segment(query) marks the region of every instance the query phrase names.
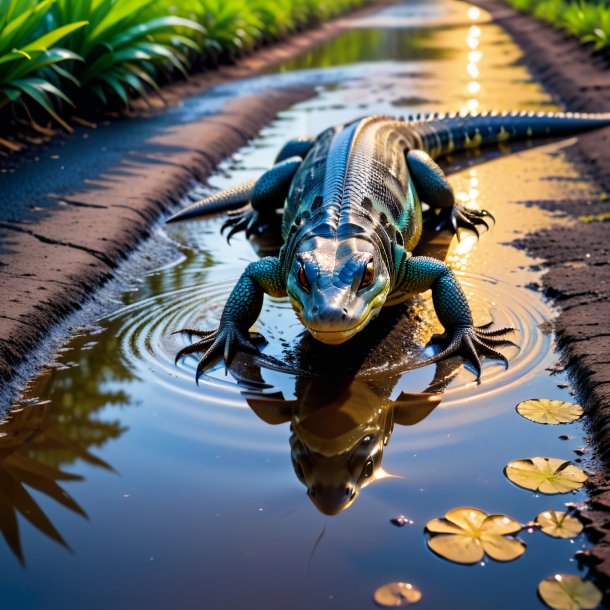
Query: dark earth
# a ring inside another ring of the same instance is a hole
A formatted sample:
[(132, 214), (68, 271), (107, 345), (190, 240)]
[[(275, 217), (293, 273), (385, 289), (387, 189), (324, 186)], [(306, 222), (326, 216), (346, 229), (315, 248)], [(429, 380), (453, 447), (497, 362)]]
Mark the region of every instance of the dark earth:
[[(205, 180), (219, 163), (253, 136), (281, 110), (311, 95), (310, 88), (271, 89), (230, 101), (214, 111), (181, 113), (180, 102), (205, 88), (255, 73), (336, 35), (351, 25), (348, 17), (259, 52), (231, 67), (193, 77), (189, 82), (170, 87), (165, 95), (170, 105), (153, 113), (137, 108), (132, 117), (101, 124), (94, 130), (78, 128), (75, 135), (0, 162), (0, 299), (3, 304), (0, 320), (0, 411), (22, 383), (49, 354), (40, 348), (51, 328), (84, 303), (98, 287), (111, 277), (118, 264), (150, 231), (155, 222), (179, 201), (195, 180)], [(610, 330), (610, 247), (607, 223), (600, 220), (610, 212), (610, 197), (595, 201), (567, 199), (544, 204), (574, 220), (569, 226), (553, 227), (523, 237), (519, 244), (547, 263), (542, 289), (560, 308), (554, 326), (563, 356), (561, 365), (568, 368), (588, 417), (600, 467), (589, 488), (590, 504), (580, 512), (596, 545), (582, 560), (591, 566), (608, 595), (610, 589)], [(608, 59), (564, 34), (494, 0), (472, 0), (493, 15), (522, 48), (530, 69), (570, 112), (598, 112), (610, 110), (610, 74)], [(609, 128), (580, 136), (570, 150), (570, 156), (584, 174), (610, 194), (610, 157), (608, 153)]]

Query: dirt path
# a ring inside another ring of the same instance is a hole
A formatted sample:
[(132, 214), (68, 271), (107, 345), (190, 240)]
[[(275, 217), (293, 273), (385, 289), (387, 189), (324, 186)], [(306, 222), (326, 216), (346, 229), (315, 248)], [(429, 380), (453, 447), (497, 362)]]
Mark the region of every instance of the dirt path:
[[(521, 242), (533, 255), (548, 261), (548, 269), (543, 279), (545, 293), (555, 300), (560, 309), (555, 328), (564, 359), (572, 375), (590, 420), (590, 426), (601, 468), (590, 487), (591, 505), (582, 515), (590, 522), (589, 533), (597, 544), (585, 561), (594, 568), (606, 590), (606, 595), (610, 595), (610, 477), (608, 473), (610, 462), (610, 223), (594, 220), (610, 213), (610, 197), (597, 201), (587, 201), (566, 199), (553, 202), (551, 207), (574, 219), (572, 226), (559, 228), (553, 227), (530, 235)], [(510, 34), (523, 49), (527, 64), (535, 75), (571, 112), (595, 112), (610, 111), (610, 71), (607, 59), (593, 53), (573, 39), (549, 26), (517, 12), (497, 0), (475, 0), (474, 3), (489, 11), (497, 22)], [(610, 195), (610, 128), (580, 136), (570, 152), (583, 174), (595, 181)]]

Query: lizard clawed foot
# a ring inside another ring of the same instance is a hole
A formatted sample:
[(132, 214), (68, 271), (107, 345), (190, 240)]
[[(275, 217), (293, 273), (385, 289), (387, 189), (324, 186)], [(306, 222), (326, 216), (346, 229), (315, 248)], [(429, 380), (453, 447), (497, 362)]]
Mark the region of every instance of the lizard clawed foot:
[(225, 363), (225, 370), (229, 367), (234, 356), (237, 351), (255, 353), (259, 352), (253, 341), (264, 341), (263, 337), (257, 333), (245, 332), (233, 323), (224, 323), (220, 329), (204, 331), (186, 327), (172, 334), (186, 332), (202, 339), (183, 348), (176, 354), (175, 363), (184, 356), (194, 353), (205, 352), (198, 364), (196, 371), (196, 382), (203, 372), (222, 357)]
[(459, 228), (470, 230), (475, 233), (478, 239), (479, 235), (478, 226), (485, 226), (488, 230), (490, 225), (484, 219), (489, 219), (495, 224), (495, 219), (491, 213), (483, 209), (479, 209), (469, 208), (457, 203), (452, 207), (451, 222), (455, 233), (460, 239)]
[(259, 213), (249, 205), (230, 213), (228, 218), (223, 224), (221, 228), (221, 234), (224, 234), (224, 231), (230, 227), (229, 233), (227, 235), (227, 242), (230, 242), (231, 237), (241, 231), (245, 231), (246, 238), (248, 238), (255, 233), (260, 220)]
[(452, 206), (454, 207), (441, 209), (436, 215), (431, 214), (429, 217), (424, 219), (425, 226), (433, 228), (434, 231), (440, 231), (446, 229), (453, 231), (459, 237), (459, 229), (465, 229), (474, 232), (478, 238), (479, 234), (478, 226), (485, 226), (488, 230), (489, 226), (486, 219), (496, 222), (493, 215), (486, 210), (481, 210), (467, 207), (457, 202)]
[(481, 374), (481, 364), (480, 357), (482, 356), (503, 361), (508, 369), (508, 358), (495, 348), (510, 345), (519, 347), (516, 343), (504, 336), (516, 330), (510, 327), (498, 328), (492, 328), (492, 322), (480, 327), (468, 326), (457, 326), (441, 335), (434, 335), (431, 340), (437, 342), (449, 342), (448, 346), (438, 354), (420, 363), (418, 367), (423, 366), (443, 360), (452, 356), (460, 354), (474, 365), (477, 372), (477, 380)]

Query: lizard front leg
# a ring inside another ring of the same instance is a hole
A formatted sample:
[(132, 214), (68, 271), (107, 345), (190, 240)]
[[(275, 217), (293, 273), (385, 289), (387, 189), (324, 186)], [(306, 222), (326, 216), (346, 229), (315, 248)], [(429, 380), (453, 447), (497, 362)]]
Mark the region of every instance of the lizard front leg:
[(410, 257), (404, 261), (403, 279), (400, 286), (400, 291), (406, 294), (416, 294), (431, 289), (435, 311), (446, 332), (439, 338), (448, 343), (447, 347), (439, 353), (420, 364), (422, 366), (439, 361), (454, 355), (461, 354), (475, 366), (478, 380), (481, 373), (480, 355), (501, 360), (508, 366), (507, 358), (495, 348), (501, 345), (516, 345), (504, 336), (515, 329), (509, 328), (493, 328), (492, 323), (479, 327), (474, 327), (471, 311), (465, 295), (450, 267), (437, 259), (426, 257)]
[(175, 332), (187, 332), (201, 338), (201, 340), (180, 350), (176, 356), (176, 362), (184, 355), (200, 352), (205, 352), (197, 367), (196, 379), (219, 358), (223, 357), (227, 368), (237, 350), (256, 352), (257, 348), (253, 343), (249, 330), (259, 316), (262, 306), (264, 292), (276, 297), (285, 296), (286, 292), (280, 269), (280, 260), (276, 257), (266, 257), (258, 261), (249, 264), (233, 289), (223, 309), (218, 329), (205, 331), (189, 328), (185, 328)]

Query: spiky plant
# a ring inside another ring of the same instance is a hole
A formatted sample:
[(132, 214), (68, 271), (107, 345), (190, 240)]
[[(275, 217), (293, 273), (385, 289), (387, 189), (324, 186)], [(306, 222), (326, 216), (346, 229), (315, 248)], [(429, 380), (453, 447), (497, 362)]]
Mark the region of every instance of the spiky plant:
[(606, 0), (507, 0), (511, 5), (519, 10), (530, 12), (535, 16), (565, 30), (569, 33), (577, 37), (584, 43), (593, 43), (597, 49), (606, 49), (610, 47), (610, 3)]
[(67, 40), (68, 47), (84, 59), (83, 67), (75, 66), (74, 71), (84, 90), (92, 92), (106, 107), (119, 99), (124, 106), (129, 106), (130, 99), (141, 96), (147, 99), (147, 91), (151, 89), (158, 91), (160, 83), (177, 71), (186, 77), (189, 63), (188, 50), (200, 51), (199, 47), (186, 33), (193, 31), (203, 34), (204, 28), (194, 21), (169, 13), (162, 4), (157, 5), (156, 0), (57, 0), (51, 13), (56, 24), (85, 19), (89, 22), (88, 27), (74, 33)]
[[(66, 107), (79, 101), (79, 113), (89, 106), (92, 96), (100, 107), (129, 106), (134, 98), (142, 97), (147, 100), (151, 90), (160, 92), (160, 85), (178, 75), (186, 76), (192, 60), (208, 65), (236, 59), (260, 45), (316, 23), (371, 0), (0, 0), (0, 127), (8, 128), (12, 111), (21, 122), (25, 116), (31, 126), (45, 134), (53, 133), (38, 119), (43, 114), (51, 117), (69, 131)], [(12, 150), (19, 147), (16, 143), (1, 138), (0, 146)]]
[(190, 17), (202, 25), (205, 31), (202, 43), (205, 59), (208, 63), (215, 64), (223, 60), (231, 61), (251, 51), (261, 38), (264, 25), (259, 15), (247, 0), (185, 0), (180, 4), (181, 10), (187, 10)]
[[(0, 111), (5, 111), (10, 104), (20, 104), (31, 118), (31, 106), (41, 109), (68, 130), (71, 130), (58, 113), (56, 104), (59, 100), (72, 105), (71, 100), (56, 85), (57, 78), (65, 72), (58, 64), (67, 61), (77, 61), (81, 58), (72, 51), (55, 47), (56, 44), (67, 36), (86, 25), (86, 21), (69, 20), (49, 30), (45, 20), (55, 0), (0, 0)], [(18, 146), (7, 140), (1, 140), (0, 144), (9, 149), (14, 149)], [(34, 127), (39, 127), (32, 117), (31, 122)]]

